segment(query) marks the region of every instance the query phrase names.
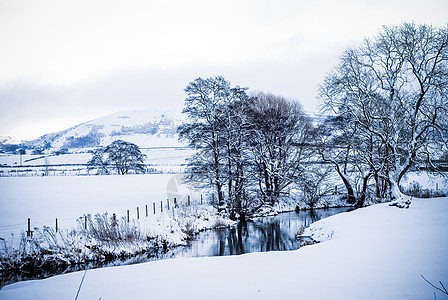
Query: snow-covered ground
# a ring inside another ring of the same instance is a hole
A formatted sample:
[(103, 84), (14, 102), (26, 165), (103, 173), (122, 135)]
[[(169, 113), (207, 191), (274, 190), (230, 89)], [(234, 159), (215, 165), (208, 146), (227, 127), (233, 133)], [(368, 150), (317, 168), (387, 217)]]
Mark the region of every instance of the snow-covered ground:
[(36, 140), (25, 142), (25, 146), (30, 146), (34, 148), (42, 148), (46, 145), (50, 145), (52, 152), (61, 148), (71, 148), (86, 147), (85, 142), (91, 141), (96, 141), (92, 144), (97, 144), (105, 146), (118, 139), (120, 139), (137, 144), (141, 148), (160, 146), (169, 147), (178, 147), (183, 145), (178, 141), (176, 130), (185, 118), (182, 114), (175, 112), (151, 110), (140, 110), (138, 111), (124, 111), (101, 117), (75, 126), (59, 132), (52, 133), (42, 136)]
[[(238, 256), (165, 260), (136, 265), (89, 270), (85, 275), (78, 299), (275, 299), (434, 299), (434, 291), (439, 299), (444, 299), (442, 295), (424, 281), (421, 274), (436, 285), (440, 281), (448, 284), (448, 198), (414, 199), (409, 209), (401, 209), (381, 204), (334, 216), (314, 223), (305, 233), (323, 242), (294, 251), (257, 253)], [(7, 286), (0, 290), (0, 299), (74, 299), (85, 272), (78, 272), (45, 279), (18, 283)]]
[(153, 174), (149, 175), (137, 175), (79, 176), (9, 177), (0, 178), (0, 237), (8, 240), (13, 232), (17, 237), (21, 231), (27, 229), (27, 218), (31, 218), (31, 227), (47, 225), (54, 228), (57, 217), (59, 228), (66, 229), (76, 226), (76, 219), (86, 214), (92, 214), (108, 212), (109, 214), (116, 213), (118, 217), (125, 216), (129, 210), (131, 219), (136, 219), (137, 207), (139, 207), (140, 216), (145, 216), (147, 204), (151, 213), (149, 218), (153, 217), (153, 203), (156, 203), (158, 216), (160, 212), (160, 201), (166, 206), (169, 198), (172, 206), (175, 196), (178, 203), (186, 201), (189, 194), (191, 198), (191, 202), (200, 200), (200, 192), (191, 190), (181, 183), (181, 175)]
[[(84, 175), (88, 174), (86, 165), (92, 157), (92, 153), (86, 152), (95, 148), (91, 148), (76, 152), (67, 154), (55, 155), (33, 155), (29, 154), (23, 155), (0, 154), (0, 165), (5, 167), (0, 169), (0, 176), (42, 176), (45, 172), (49, 175)], [(150, 168), (162, 173), (178, 173), (184, 171), (187, 158), (193, 155), (195, 151), (189, 148), (172, 146), (168, 147), (158, 146), (151, 148), (144, 148), (140, 151), (147, 156), (144, 162)], [(95, 169), (89, 174), (96, 174)]]

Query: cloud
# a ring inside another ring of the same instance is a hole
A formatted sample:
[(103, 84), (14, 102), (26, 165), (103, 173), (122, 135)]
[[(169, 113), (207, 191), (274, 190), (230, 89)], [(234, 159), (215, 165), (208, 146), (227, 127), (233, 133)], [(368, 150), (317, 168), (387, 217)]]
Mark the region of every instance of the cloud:
[(247, 87), (252, 91), (260, 90), (267, 91), (293, 99), (299, 99), (307, 110), (312, 111), (316, 109), (317, 105), (315, 98), (318, 83), (322, 80), (327, 70), (333, 63), (333, 57), (321, 53), (319, 59), (321, 64), (314, 66), (312, 60), (306, 59), (302, 61), (274, 60), (222, 66), (209, 64), (195, 65), (185, 68), (170, 70), (123, 71), (110, 74), (94, 81), (88, 81), (65, 87), (19, 81), (9, 85), (8, 89), (0, 89), (0, 101), (2, 105), (0, 112), (0, 135), (10, 135), (27, 139), (35, 138), (43, 134), (64, 129), (82, 122), (115, 112), (127, 110), (149, 109), (181, 111), (186, 96), (183, 90), (194, 78), (222, 75), (233, 85)]
[(188, 1), (178, 0), (152, 1), (80, 0), (76, 1), (40, 0), (0, 1), (0, 106), (0, 135), (12, 135), (30, 137), (64, 128), (89, 119), (121, 110), (157, 107), (177, 108), (182, 106), (184, 98), (183, 89), (193, 78), (222, 75), (234, 84), (299, 99), (307, 110), (316, 110), (316, 86), (337, 62), (337, 58), (345, 48), (359, 44), (364, 37), (373, 35), (380, 30), (382, 25), (390, 25), (413, 20), (418, 23), (429, 23), (440, 26), (446, 25), (447, 0), (400, 0), (394, 1), (378, 0), (366, 1), (344, 0), (339, 1), (267, 0), (230, 0), (226, 1), (192, 0)]
[(17, 82), (9, 85), (7, 89), (0, 90), (0, 100), (2, 104), (2, 110), (0, 110), (0, 135), (9, 135), (26, 139), (36, 138), (43, 134), (61, 130), (98, 117), (119, 111), (142, 109), (153, 109), (180, 110), (183, 103), (182, 86), (176, 74), (160, 72), (117, 72), (96, 81), (76, 84), (69, 87), (64, 87), (49, 85), (38, 85), (28, 82)]

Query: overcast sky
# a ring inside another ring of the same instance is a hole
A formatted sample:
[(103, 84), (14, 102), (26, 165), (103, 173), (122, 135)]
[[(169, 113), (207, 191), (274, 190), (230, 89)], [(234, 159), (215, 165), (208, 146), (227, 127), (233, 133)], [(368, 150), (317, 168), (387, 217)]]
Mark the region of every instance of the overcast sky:
[(448, 23), (448, 0), (365, 0), (322, 1), (314, 0), (229, 0), (223, 1), (201, 0), (116, 1), (0, 0), (0, 136), (10, 136), (17, 139), (33, 139), (43, 134), (62, 130), (85, 121), (123, 110), (154, 109), (181, 110), (185, 96), (183, 90), (194, 78), (222, 75), (234, 85), (248, 87), (254, 91), (260, 90), (299, 100), (307, 111), (317, 111), (317, 86), (336, 63), (339, 55), (346, 49), (360, 44), (364, 37), (374, 36), (385, 25), (394, 25), (412, 21), (440, 26)]

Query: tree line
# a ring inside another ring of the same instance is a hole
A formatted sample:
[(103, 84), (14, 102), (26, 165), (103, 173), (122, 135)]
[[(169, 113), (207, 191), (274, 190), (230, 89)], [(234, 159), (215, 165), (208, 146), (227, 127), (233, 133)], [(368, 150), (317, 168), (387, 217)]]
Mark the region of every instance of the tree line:
[(329, 174), (336, 174), (346, 189), (347, 201), (362, 207), (368, 197), (401, 199), (400, 183), (406, 173), (424, 163), (434, 171), (439, 170), (434, 161), (447, 155), (448, 117), (448, 26), (440, 29), (431, 26), (406, 23), (399, 26), (385, 27), (374, 39), (366, 39), (359, 47), (346, 50), (341, 57), (339, 63), (327, 76), (319, 89), (322, 106), (321, 112), (327, 116), (320, 124), (305, 115), (299, 103), (280, 96), (261, 92), (248, 95), (247, 88), (232, 85), (222, 77), (198, 78), (188, 84), (185, 90), (187, 96), (183, 113), (187, 115), (189, 121), (179, 128), (179, 137), (198, 151), (188, 161), (188, 180), (198, 186), (212, 187), (217, 198), (219, 210), (228, 210), (232, 216), (243, 216), (266, 205), (272, 206), (293, 189), (299, 189), (310, 199), (326, 192), (318, 190), (328, 182)]

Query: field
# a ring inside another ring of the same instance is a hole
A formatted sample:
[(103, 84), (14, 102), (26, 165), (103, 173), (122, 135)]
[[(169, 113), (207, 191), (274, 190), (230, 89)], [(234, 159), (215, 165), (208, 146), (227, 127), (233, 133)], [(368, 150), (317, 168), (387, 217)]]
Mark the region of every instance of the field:
[(199, 201), (200, 195), (198, 191), (193, 191), (181, 184), (181, 175), (159, 174), (149, 174), (147, 175), (130, 175), (124, 176), (120, 175), (98, 176), (52, 176), (20, 177), (5, 177), (0, 179), (0, 237), (9, 239), (11, 233), (18, 234), (23, 230), (27, 230), (27, 218), (31, 218), (31, 227), (45, 225), (55, 227), (55, 218), (58, 218), (59, 228), (69, 228), (76, 225), (76, 219), (86, 214), (91, 214), (107, 212), (110, 214), (115, 213), (119, 216), (125, 216), (129, 209), (131, 218), (136, 218), (136, 210), (138, 206), (143, 216), (147, 204), (152, 212), (154, 202), (159, 212), (161, 200), (165, 205), (168, 198), (173, 204), (173, 198), (177, 198), (178, 203), (187, 201), (187, 196), (191, 195), (191, 201)]
[[(50, 176), (59, 175), (63, 176), (97, 174), (95, 170), (89, 172), (86, 165), (93, 155), (86, 149), (79, 152), (57, 155), (33, 155), (29, 154), (23, 155), (14, 155), (0, 154), (0, 177), (5, 177), (12, 176), (16, 177), (25, 176), (39, 176), (46, 175)], [(146, 155), (145, 163), (151, 173), (182, 173), (185, 168), (186, 158), (191, 156), (195, 151), (182, 147), (173, 147), (168, 147), (141, 148), (142, 153)]]

